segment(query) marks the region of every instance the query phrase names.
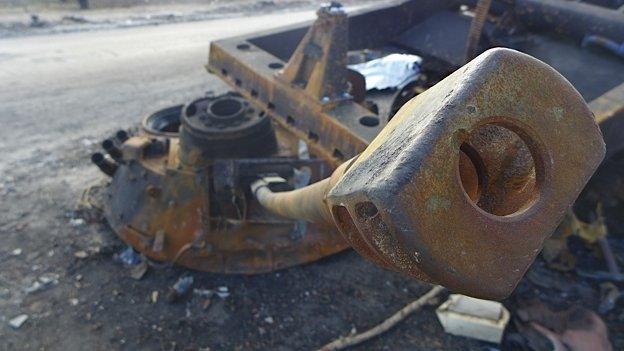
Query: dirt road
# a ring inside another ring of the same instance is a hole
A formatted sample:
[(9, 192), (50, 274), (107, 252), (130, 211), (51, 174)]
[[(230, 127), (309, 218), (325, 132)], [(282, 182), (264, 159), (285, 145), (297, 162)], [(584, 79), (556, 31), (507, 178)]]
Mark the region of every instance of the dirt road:
[[(144, 115), (165, 106), (182, 103), (209, 90), (219, 91), (226, 87), (203, 70), (210, 40), (314, 18), (313, 11), (104, 31), (15, 38), (0, 41), (0, 224), (0, 350), (194, 350), (310, 350), (354, 329), (362, 330), (377, 323), (428, 289), (426, 285), (399, 277), (367, 263), (351, 251), (305, 266), (253, 277), (229, 276), (192, 272), (179, 268), (152, 268), (141, 281), (133, 280), (114, 256), (125, 249), (104, 223), (76, 211), (82, 190), (105, 178), (87, 159), (100, 140), (117, 129), (135, 126)], [(409, 350), (454, 349), (483, 347), (475, 341), (444, 335), (430, 306), (386, 335), (366, 344), (359, 350)], [(228, 287), (229, 297), (213, 297), (209, 306), (197, 294), (172, 305), (163, 299), (169, 287), (183, 274), (195, 276), (195, 289)], [(29, 317), (18, 330), (9, 326), (9, 321), (22, 313)]]

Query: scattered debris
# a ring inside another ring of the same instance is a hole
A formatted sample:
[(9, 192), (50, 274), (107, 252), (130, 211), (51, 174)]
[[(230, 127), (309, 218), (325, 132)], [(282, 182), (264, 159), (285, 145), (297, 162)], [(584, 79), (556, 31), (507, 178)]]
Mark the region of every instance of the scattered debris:
[(74, 15), (70, 15), (68, 16), (63, 16), (62, 19), (63, 22), (70, 22), (84, 24), (92, 22), (83, 17)]
[(506, 326), (510, 318), (510, 313), (501, 303), (493, 301), (479, 299), (457, 294), (452, 294), (449, 299), (436, 310), (436, 313), (440, 322), (447, 333), (473, 338), (494, 343), (500, 343)]
[(141, 257), (132, 247), (128, 246), (122, 253), (117, 256), (116, 256), (123, 264), (128, 265), (135, 265), (141, 263)]
[(57, 274), (48, 273), (42, 275), (29, 286), (24, 289), (25, 294), (30, 294), (41, 291), (51, 285), (57, 285), (58, 283), (59, 275)]
[(194, 280), (193, 276), (180, 277), (177, 282), (171, 287), (167, 296), (167, 300), (172, 303), (178, 300), (182, 297), (189, 293), (193, 284)]
[(341, 350), (361, 343), (385, 332), (400, 322), (412, 313), (427, 305), (431, 299), (438, 298), (436, 297), (446, 289), (441, 286), (435, 286), (429, 291), (415, 301), (412, 302), (378, 325), (362, 333), (339, 338), (339, 339), (333, 341), (320, 348), (319, 351), (330, 351)]
[(31, 14), (31, 19), (30, 26), (34, 28), (41, 28), (46, 26), (49, 24), (46, 22), (41, 20), (39, 16), (36, 14)]
[(201, 297), (205, 300), (202, 303), (202, 309), (206, 310), (211, 305), (212, 299), (215, 293), (213, 290), (205, 289), (193, 289), (193, 294)]
[(217, 288), (217, 292), (216, 293), (220, 298), (224, 299), (228, 297), (230, 295), (229, 290), (227, 287), (223, 286)]
[(601, 295), (601, 301), (598, 310), (599, 313), (604, 315), (611, 311), (615, 306), (618, 300), (622, 295), (622, 293), (613, 283), (609, 282), (605, 282), (600, 285)]
[[(609, 340), (606, 325), (596, 313), (581, 307), (572, 307), (566, 310), (555, 312), (539, 301), (530, 301), (522, 308), (517, 311), (518, 321), (517, 325), (532, 349), (540, 350), (546, 348), (550, 349), (554, 347), (554, 351), (579, 350), (611, 351), (612, 347)], [(549, 342), (545, 342), (542, 338), (546, 338)]]
[(194, 289), (193, 292), (196, 295), (206, 298), (210, 298), (214, 295), (214, 291), (207, 289)]
[(42, 284), (37, 280), (33, 282), (33, 284), (28, 287), (27, 286), (24, 290), (25, 293), (30, 294), (39, 291), (43, 288), (43, 284)]
[(58, 281), (60, 277), (59, 274), (53, 273), (45, 273), (39, 277), (39, 281), (44, 284), (46, 285), (49, 284), (58, 284)]
[(133, 279), (138, 280), (142, 279), (143, 277), (146, 273), (148, 269), (148, 265), (146, 261), (141, 261), (141, 262), (137, 264), (132, 266), (130, 269), (130, 275)]
[(69, 224), (74, 227), (76, 227), (84, 225), (86, 223), (84, 219), (82, 218), (72, 218), (71, 220), (70, 218)]
[(402, 54), (391, 54), (384, 57), (361, 63), (347, 66), (360, 73), (365, 77), (366, 85), (366, 90), (370, 90), (374, 89), (381, 90), (390, 88), (395, 89), (401, 89), (410, 83), (416, 81), (420, 73), (420, 65), (422, 62), (422, 58), (416, 55)]
[(29, 317), (27, 314), (21, 314), (9, 320), (9, 326), (15, 329), (19, 329), (26, 321)]
[(88, 257), (88, 253), (87, 252), (83, 250), (78, 250), (80, 251), (76, 251), (74, 254), (75, 257), (80, 259), (84, 259)]

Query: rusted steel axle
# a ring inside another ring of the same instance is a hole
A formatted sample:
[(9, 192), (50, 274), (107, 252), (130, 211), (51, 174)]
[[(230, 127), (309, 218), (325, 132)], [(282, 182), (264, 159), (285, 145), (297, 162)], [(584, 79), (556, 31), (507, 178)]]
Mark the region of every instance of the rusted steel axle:
[(604, 157), (605, 147), (600, 130), (584, 100), (568, 81), (548, 65), (530, 56), (509, 49), (491, 49), (406, 104), (361, 154), (339, 166), (331, 177), (306, 187), (288, 192), (273, 192), (271, 178), (263, 178), (252, 184), (252, 191), (261, 205), (279, 215), (337, 227), (347, 242), (365, 257), (382, 266), (422, 280), (444, 285), (457, 292), (483, 298), (500, 299), (510, 294), (541, 248), (543, 240), (552, 233)]

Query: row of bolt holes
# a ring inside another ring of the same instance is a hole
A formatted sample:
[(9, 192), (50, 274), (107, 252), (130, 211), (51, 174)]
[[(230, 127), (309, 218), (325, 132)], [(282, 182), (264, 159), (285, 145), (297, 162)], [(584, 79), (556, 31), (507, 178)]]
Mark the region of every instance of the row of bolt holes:
[[(364, 116), (359, 119), (359, 123), (367, 127), (375, 127), (379, 125), (379, 121), (378, 117), (374, 116)], [(309, 130), (308, 134), (308, 138), (313, 142), (318, 142), (319, 138), (318, 134), (317, 134)], [(281, 63), (277, 62), (269, 63), (268, 67), (272, 69), (280, 69), (285, 66)], [(340, 150), (335, 148), (333, 152), (333, 157), (340, 159), (344, 159), (344, 156)], [(250, 50), (250, 45), (244, 43), (237, 45), (237, 49), (242, 50)], [(286, 118), (286, 122), (291, 125), (295, 125), (295, 121), (292, 116), (288, 115)], [(251, 97), (257, 98), (258, 94), (257, 91), (252, 89), (250, 92)], [(275, 105), (270, 102), (266, 105), (269, 110), (275, 110)], [(235, 81), (235, 85), (239, 87), (242, 86), (242, 81), (236, 77)], [(228, 72), (226, 69), (222, 69), (221, 72), (223, 76), (228, 76)], [(260, 114), (263, 115), (264, 111)]]

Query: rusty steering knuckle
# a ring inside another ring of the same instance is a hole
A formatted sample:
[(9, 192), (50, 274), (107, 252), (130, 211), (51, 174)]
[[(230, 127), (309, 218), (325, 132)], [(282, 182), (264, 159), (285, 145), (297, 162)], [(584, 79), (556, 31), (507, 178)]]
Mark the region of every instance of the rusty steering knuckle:
[(502, 298), (511, 293), (541, 248), (543, 240), (552, 233), (604, 157), (605, 147), (600, 131), (584, 100), (568, 81), (548, 65), (527, 55), (508, 49), (493, 49), (486, 52), (436, 85), (407, 103), (393, 118), (362, 154), (355, 159), (329, 192), (325, 200), (336, 224), (345, 238), (359, 253), (385, 267), (424, 280), (444, 285), (455, 291), (485, 298)]

